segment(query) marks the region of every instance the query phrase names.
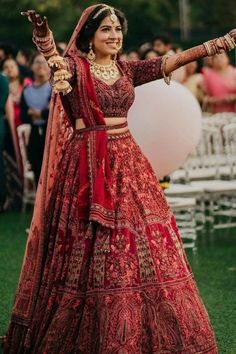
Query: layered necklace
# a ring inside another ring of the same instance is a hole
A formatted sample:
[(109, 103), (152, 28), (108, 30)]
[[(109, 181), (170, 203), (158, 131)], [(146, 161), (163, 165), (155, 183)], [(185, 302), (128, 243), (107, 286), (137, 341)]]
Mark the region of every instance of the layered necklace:
[(107, 81), (112, 80), (114, 80), (118, 78), (120, 74), (118, 68), (117, 68), (115, 60), (111, 60), (111, 63), (108, 65), (104, 65), (98, 64), (93, 61), (88, 60), (90, 64), (90, 70), (91, 72), (96, 78)]

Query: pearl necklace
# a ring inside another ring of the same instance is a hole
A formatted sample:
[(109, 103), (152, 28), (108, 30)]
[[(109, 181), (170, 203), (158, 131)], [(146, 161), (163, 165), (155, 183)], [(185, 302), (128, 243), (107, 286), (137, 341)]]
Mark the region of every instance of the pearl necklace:
[(98, 64), (94, 62), (89, 60), (90, 66), (90, 70), (91, 72), (96, 78), (108, 81), (109, 80), (118, 78), (119, 74), (119, 71), (116, 65), (115, 59), (114, 61), (113, 59), (109, 65), (104, 65)]

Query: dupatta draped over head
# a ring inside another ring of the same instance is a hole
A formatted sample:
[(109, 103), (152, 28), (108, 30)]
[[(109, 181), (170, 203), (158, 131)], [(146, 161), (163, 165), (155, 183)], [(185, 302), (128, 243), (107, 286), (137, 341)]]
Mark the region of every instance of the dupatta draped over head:
[[(115, 219), (113, 201), (110, 191), (112, 178), (107, 157), (107, 132), (103, 130), (97, 130), (92, 127), (105, 124), (104, 116), (98, 104), (88, 62), (79, 53), (76, 46), (76, 41), (89, 16), (99, 4), (88, 8), (83, 12), (64, 54), (73, 58), (76, 62), (78, 97), (81, 101), (83, 109), (83, 118), (86, 127), (91, 128), (84, 132), (81, 154), (81, 160), (79, 172), (80, 178), (80, 185), (78, 199), (78, 208), (79, 220), (84, 220), (89, 223), (94, 222), (98, 223), (105, 234), (110, 232), (114, 227)], [(42, 169), (36, 197), (35, 207), (19, 282), (15, 300), (11, 322), (11, 327), (15, 324), (25, 326), (26, 346), (30, 335), (29, 325), (33, 314), (39, 290), (45, 256), (47, 249), (47, 241), (48, 237), (45, 213), (49, 204), (52, 188), (57, 174), (58, 166), (65, 150), (67, 144), (73, 134), (73, 130), (59, 94), (53, 94), (51, 101)]]

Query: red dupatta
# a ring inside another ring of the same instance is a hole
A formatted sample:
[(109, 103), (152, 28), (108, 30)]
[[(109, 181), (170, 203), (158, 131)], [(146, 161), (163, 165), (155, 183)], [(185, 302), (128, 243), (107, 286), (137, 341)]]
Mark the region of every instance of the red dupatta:
[(80, 181), (80, 187), (78, 203), (79, 207), (79, 217), (91, 221), (95, 221), (104, 226), (110, 228), (114, 228), (114, 205), (110, 187), (112, 183), (112, 177), (107, 156), (107, 132), (103, 130), (96, 130), (97, 126), (105, 125), (104, 115), (100, 109), (98, 103), (92, 78), (90, 72), (90, 66), (86, 59), (77, 56), (76, 60), (77, 74), (77, 83), (80, 96), (80, 100), (82, 100), (83, 118), (86, 127), (91, 127), (90, 131), (84, 133), (82, 149), (81, 148)]
[[(48, 121), (43, 163), (35, 201), (35, 206), (19, 281), (9, 328), (9, 334), (18, 331), (18, 326), (22, 326), (21, 337), (27, 348), (30, 338), (30, 326), (39, 292), (42, 274), (47, 251), (48, 232), (45, 215), (48, 207), (54, 182), (57, 175), (58, 167), (68, 142), (73, 135), (73, 130), (69, 122), (68, 116), (63, 107), (60, 95), (54, 93), (51, 100)], [(79, 206), (79, 217), (92, 221), (96, 221), (105, 227), (103, 232), (114, 227), (114, 214), (112, 198), (110, 192), (111, 175), (106, 153), (107, 135), (106, 131), (98, 131), (92, 130), (85, 133), (81, 154), (81, 167), (80, 172), (81, 186), (78, 198)], [(91, 127), (104, 124), (104, 116), (99, 108), (89, 69), (89, 65), (84, 58), (80, 57), (76, 45), (76, 41), (82, 28), (89, 16), (98, 5), (94, 5), (84, 11), (68, 44), (65, 54), (75, 59), (77, 68), (77, 84), (79, 92), (79, 97), (82, 101), (83, 105), (84, 122), (87, 127)]]

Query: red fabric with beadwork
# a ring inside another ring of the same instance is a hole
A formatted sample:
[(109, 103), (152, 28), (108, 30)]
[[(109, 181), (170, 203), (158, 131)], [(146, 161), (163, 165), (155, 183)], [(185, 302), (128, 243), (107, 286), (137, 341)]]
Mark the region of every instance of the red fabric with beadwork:
[[(97, 129), (85, 132), (81, 152), (81, 161), (79, 170), (80, 182), (81, 187), (79, 191), (78, 200), (78, 210), (79, 218), (88, 221), (95, 221), (104, 226), (110, 228), (114, 228), (114, 203), (111, 195), (110, 188), (112, 181), (112, 176), (107, 155), (107, 131), (97, 131)], [(90, 67), (86, 59), (77, 57), (75, 59), (78, 72), (77, 79), (77, 88), (80, 93), (81, 113), (86, 127), (93, 127), (105, 124), (104, 116), (99, 106), (96, 95), (90, 71)]]

